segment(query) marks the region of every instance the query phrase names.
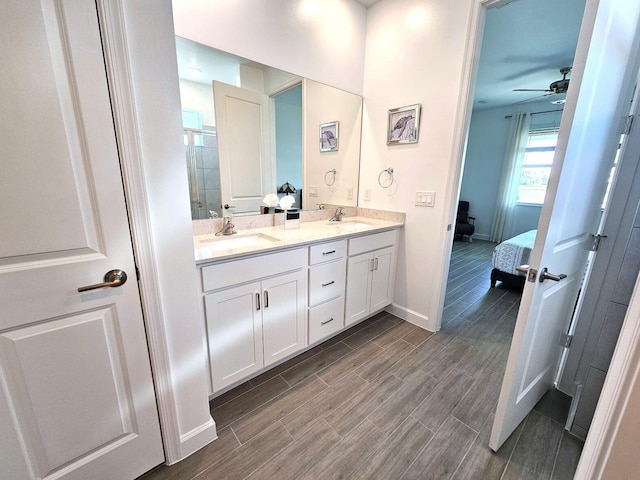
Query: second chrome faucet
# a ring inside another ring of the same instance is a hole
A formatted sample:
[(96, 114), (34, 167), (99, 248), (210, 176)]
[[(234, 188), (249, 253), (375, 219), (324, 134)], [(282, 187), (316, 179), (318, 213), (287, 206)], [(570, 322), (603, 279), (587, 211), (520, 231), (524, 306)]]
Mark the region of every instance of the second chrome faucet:
[(235, 226), (231, 221), (231, 217), (229, 216), (225, 216), (223, 220), (224, 222), (222, 227), (220, 231), (216, 232), (215, 236), (232, 235), (238, 233), (234, 230)]
[(338, 207), (334, 215), (329, 221), (332, 222), (338, 222), (342, 220), (342, 217), (346, 215), (343, 211), (342, 208), (343, 207)]

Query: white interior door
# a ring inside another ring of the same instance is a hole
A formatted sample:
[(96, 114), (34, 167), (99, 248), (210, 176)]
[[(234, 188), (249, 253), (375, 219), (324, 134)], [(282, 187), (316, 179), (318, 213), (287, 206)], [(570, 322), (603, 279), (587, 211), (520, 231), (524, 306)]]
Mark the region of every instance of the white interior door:
[[(275, 180), (273, 174), (273, 162), (270, 155), (270, 130), (268, 124), (270, 117), (268, 113), (269, 100), (266, 95), (219, 82), (213, 81), (214, 98), (220, 169), (222, 205), (223, 215), (230, 213), (238, 214), (259, 212), (264, 197), (269, 193), (275, 193)], [(223, 206), (228, 205), (232, 207), (227, 209)]]
[[(624, 118), (627, 113), (637, 72), (638, 26), (640, 3), (621, 0), (588, 0), (573, 68), (570, 86), (562, 120), (556, 154), (530, 264), (537, 273), (533, 282), (526, 281), (490, 440), (490, 447), (496, 451), (552, 385), (561, 354), (560, 335), (567, 331), (582, 281), (592, 235), (596, 231), (600, 218), (600, 209)], [(558, 282), (547, 280), (540, 282), (543, 268), (554, 274), (567, 276)]]
[[(164, 459), (124, 198), (95, 2), (87, 0), (44, 0), (40, 2), (7, 0), (0, 3), (0, 87), (0, 118), (2, 173), (0, 180), (0, 388), (0, 478), (128, 479), (138, 476)], [(122, 286), (78, 292), (80, 286), (102, 282), (106, 271), (122, 268), (130, 277)]]

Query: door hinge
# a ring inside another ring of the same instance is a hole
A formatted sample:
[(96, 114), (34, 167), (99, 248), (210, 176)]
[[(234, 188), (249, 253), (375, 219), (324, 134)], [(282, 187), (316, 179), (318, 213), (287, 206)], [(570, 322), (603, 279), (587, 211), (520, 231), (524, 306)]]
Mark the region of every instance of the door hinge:
[(537, 278), (538, 270), (531, 268), (529, 268), (527, 277), (527, 281), (530, 282), (535, 283)]
[(564, 348), (570, 348), (572, 341), (573, 336), (568, 334), (561, 334), (560, 339), (560, 345)]
[(140, 273), (139, 269), (137, 265), (135, 265), (135, 272), (137, 281), (140, 281)]
[(626, 118), (622, 134), (628, 135), (631, 131), (634, 120), (634, 115), (630, 115)]
[(452, 227), (452, 224), (448, 224), (447, 227), (447, 231), (451, 231)]
[(607, 235), (597, 234), (593, 235), (591, 235), (591, 236), (593, 240), (589, 250), (594, 252), (598, 251), (600, 244), (600, 243), (603, 238), (607, 238)]

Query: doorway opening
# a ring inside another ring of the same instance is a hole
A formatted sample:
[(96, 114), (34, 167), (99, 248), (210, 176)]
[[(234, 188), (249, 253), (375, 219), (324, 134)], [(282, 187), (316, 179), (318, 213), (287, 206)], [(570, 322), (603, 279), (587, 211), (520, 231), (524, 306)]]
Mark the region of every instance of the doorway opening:
[[(506, 364), (521, 297), (525, 275), (515, 268), (528, 263), (526, 256), (532, 250), (555, 149), (567, 88), (558, 88), (565, 79), (569, 81), (585, 6), (585, 0), (569, 2), (559, 9), (555, 2), (523, 0), (500, 5), (487, 10), (459, 197), (459, 206), (467, 206), (473, 229), (454, 236), (441, 324), (442, 333), (467, 331), (468, 342), (479, 352), (478, 360), (502, 376)], [(569, 413), (570, 398), (553, 390), (534, 410), (535, 415), (548, 415), (553, 422), (564, 423)], [(557, 438), (557, 446), (570, 444), (579, 451), (582, 445), (562, 431)], [(515, 242), (494, 254), (497, 244), (515, 237)]]

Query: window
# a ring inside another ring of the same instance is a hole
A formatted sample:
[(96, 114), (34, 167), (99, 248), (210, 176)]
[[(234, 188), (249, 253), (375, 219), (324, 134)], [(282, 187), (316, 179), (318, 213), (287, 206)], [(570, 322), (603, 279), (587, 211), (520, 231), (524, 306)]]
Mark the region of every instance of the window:
[[(182, 109), (182, 121), (184, 129), (202, 130), (202, 116), (200, 111), (187, 109)], [(198, 137), (194, 139), (194, 146), (202, 146), (202, 139), (199, 135)], [(188, 145), (188, 136), (186, 132), (184, 134), (184, 146)]]
[(558, 130), (532, 130), (529, 134), (527, 145), (518, 187), (518, 192), (517, 203), (542, 205), (543, 204), (556, 146), (558, 134)]

